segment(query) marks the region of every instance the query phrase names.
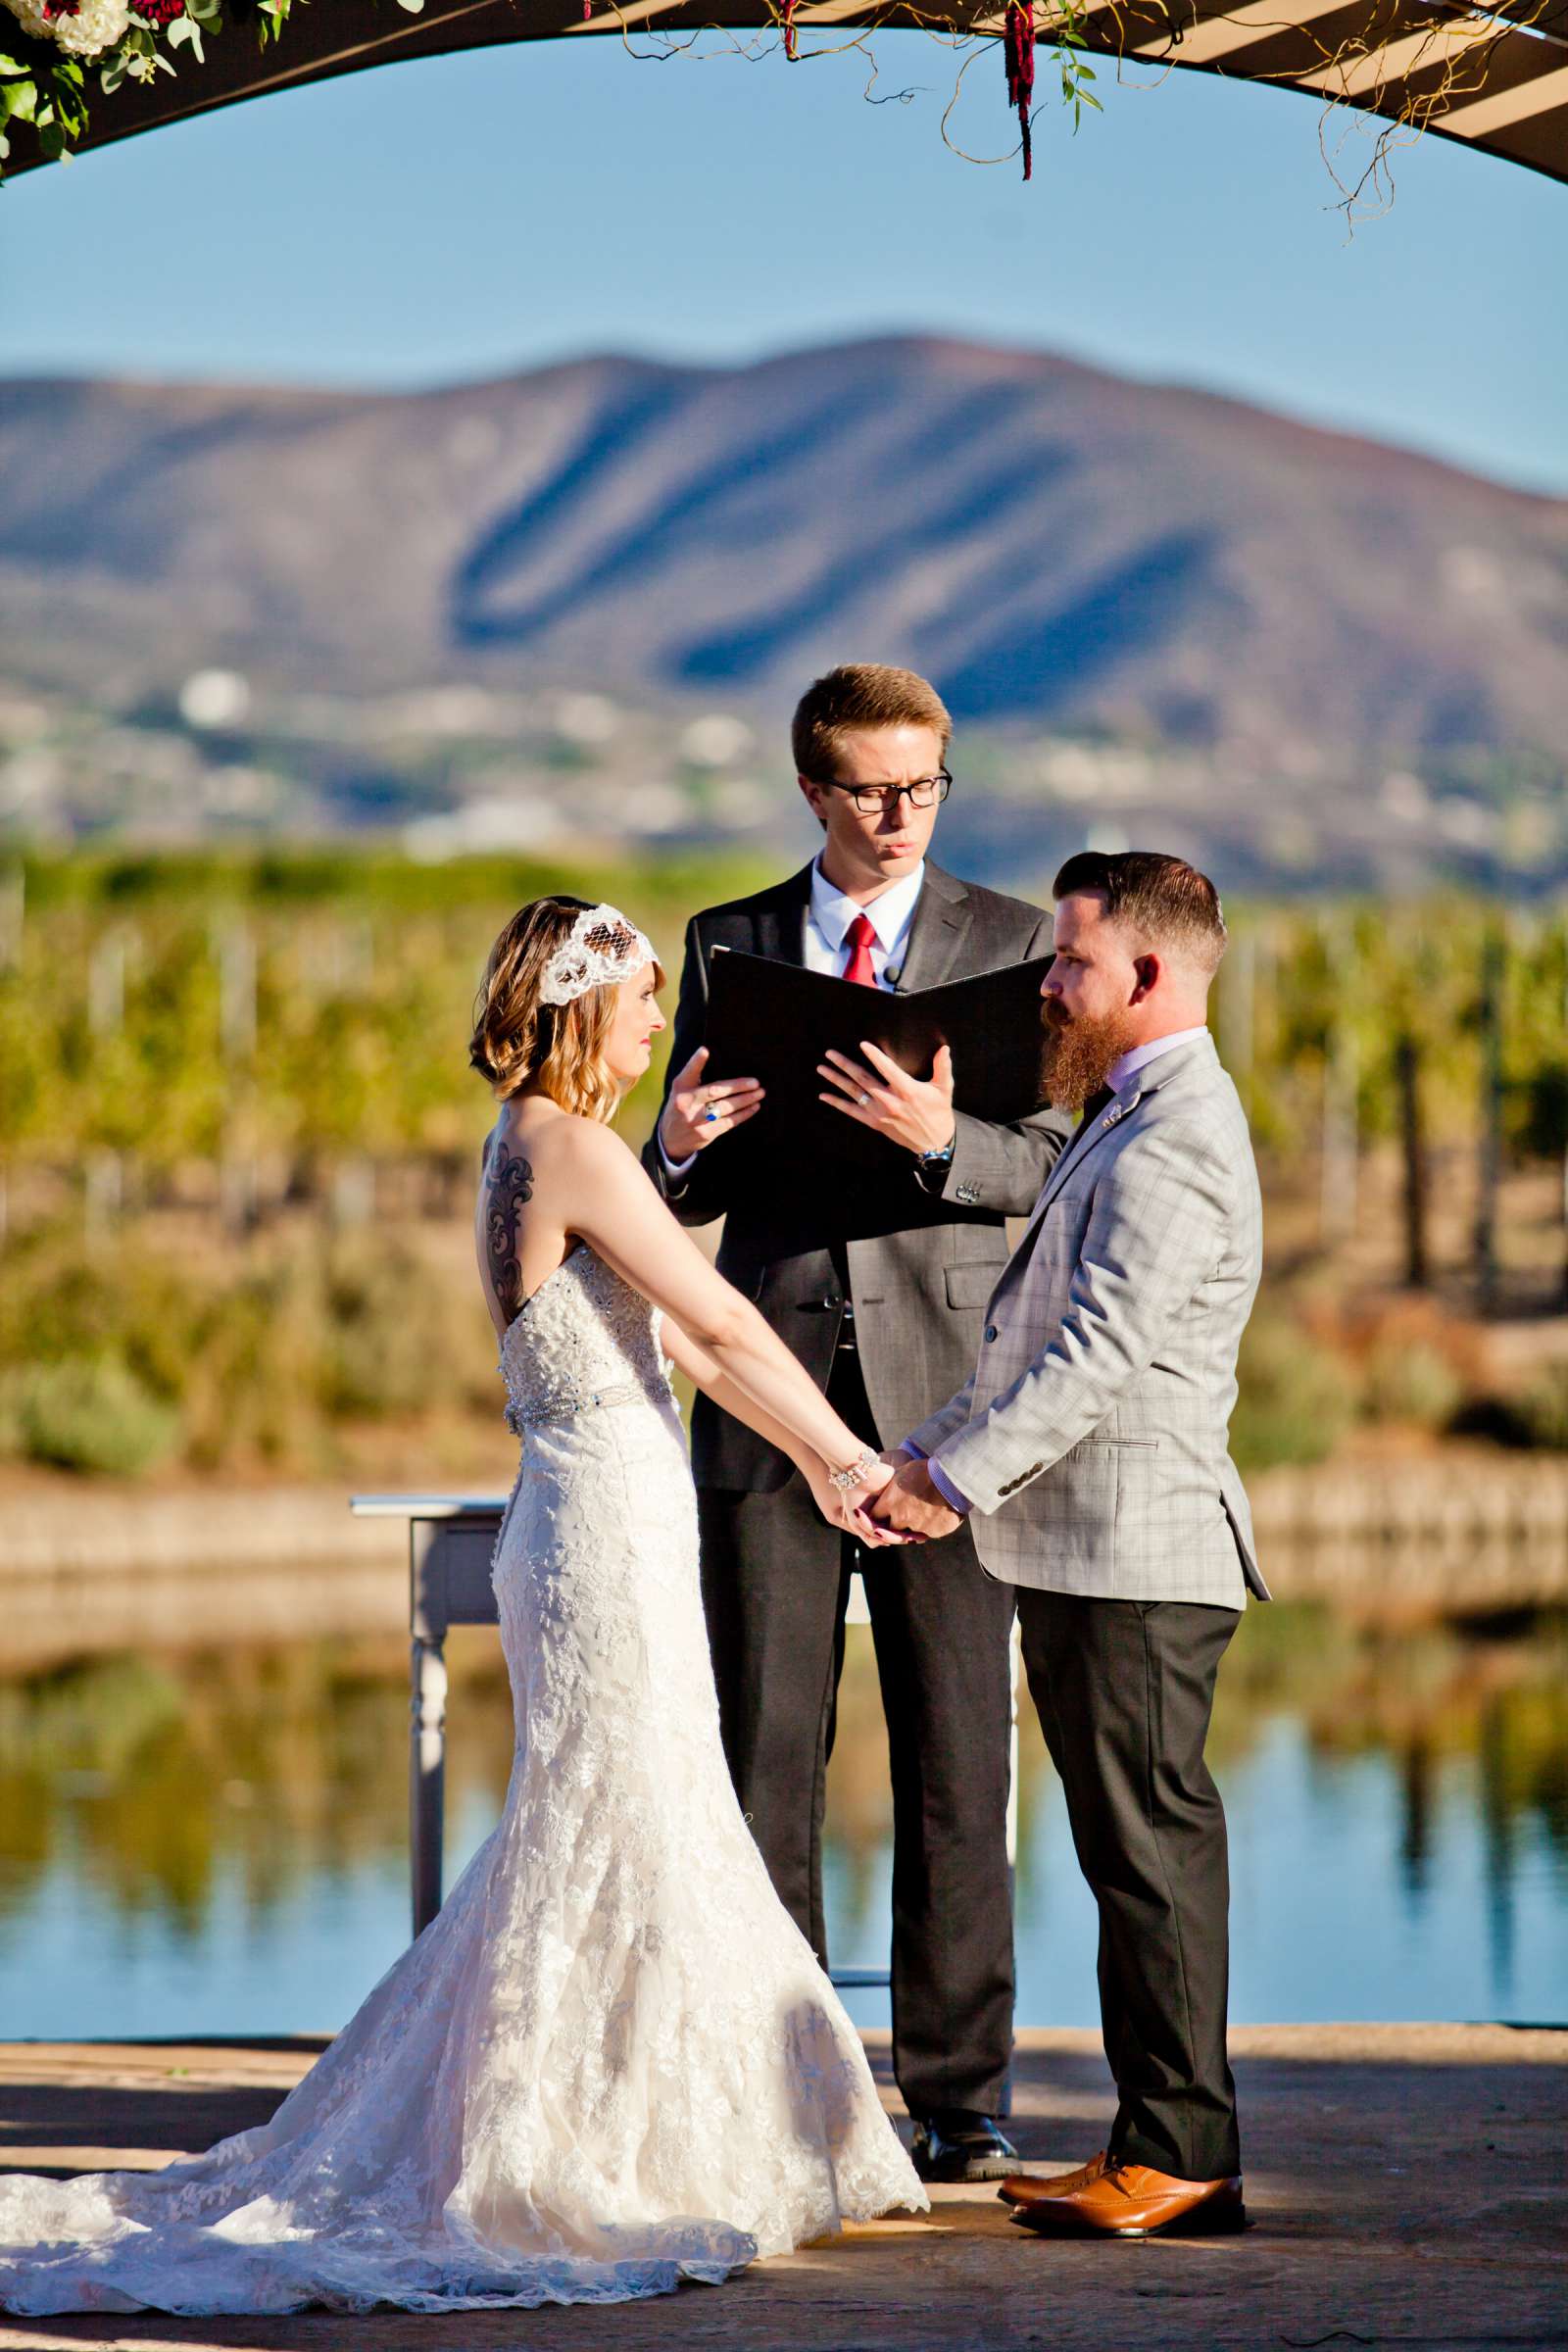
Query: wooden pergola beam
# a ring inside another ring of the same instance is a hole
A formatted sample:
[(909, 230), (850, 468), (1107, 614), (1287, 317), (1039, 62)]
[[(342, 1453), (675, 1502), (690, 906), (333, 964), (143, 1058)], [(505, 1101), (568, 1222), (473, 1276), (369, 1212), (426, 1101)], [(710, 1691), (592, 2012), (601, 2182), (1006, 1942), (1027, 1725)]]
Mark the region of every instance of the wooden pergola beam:
[[(1086, 50), (1141, 69), (1166, 67), (1296, 89), (1317, 99), (1452, 139), (1568, 182), (1568, 0), (1498, 0), (1481, 9), (1450, 0), (1091, 0), (1079, 29)], [(724, 28), (757, 32), (780, 22), (771, 0), (595, 0), (585, 22), (578, 0), (427, 0), (423, 14), (412, 17), (387, 0), (317, 0), (294, 13), (278, 42), (261, 50), (247, 27), (231, 25), (210, 44), (205, 66), (181, 56), (177, 74), (90, 98), (91, 122), (81, 148), (99, 146), (233, 103), (381, 65), (518, 41)], [(948, 0), (933, 11), (888, 0), (808, 0), (796, 11), (796, 25), (997, 33), (1004, 20), (995, 0)], [(11, 173), (37, 163), (14, 124)], [(1063, 22), (1047, 0), (1035, 13), (1044, 40)]]

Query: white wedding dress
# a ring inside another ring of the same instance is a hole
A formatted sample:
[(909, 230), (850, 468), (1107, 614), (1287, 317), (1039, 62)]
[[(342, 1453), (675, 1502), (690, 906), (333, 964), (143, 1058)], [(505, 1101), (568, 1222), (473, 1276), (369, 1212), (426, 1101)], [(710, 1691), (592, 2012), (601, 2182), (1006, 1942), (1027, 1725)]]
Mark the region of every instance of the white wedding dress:
[(387, 2304), (414, 2311), (627, 2300), (709, 2280), (863, 2217), (928, 2201), (880, 2105), (857, 2034), (773, 1890), (733, 1796), (723, 1758), (700, 1595), (694, 1492), (654, 1311), (599, 1258), (580, 1247), (531, 1298), (504, 1336), (501, 1359), (522, 1460), (494, 1559), (501, 1631), (514, 1694), (515, 1751), (504, 1814), (438, 1914), (268, 2124), (161, 2173), (0, 2180), (0, 2307), (25, 2314), (93, 2309), (233, 2315)]

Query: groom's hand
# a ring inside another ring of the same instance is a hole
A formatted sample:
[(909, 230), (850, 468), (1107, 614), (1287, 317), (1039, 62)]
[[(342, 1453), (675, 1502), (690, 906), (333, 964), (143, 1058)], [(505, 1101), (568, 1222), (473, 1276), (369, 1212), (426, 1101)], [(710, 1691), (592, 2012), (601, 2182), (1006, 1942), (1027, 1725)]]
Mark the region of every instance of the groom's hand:
[(659, 1137), (667, 1160), (678, 1165), (755, 1115), (763, 1099), (763, 1089), (754, 1077), (703, 1084), (703, 1075), (710, 1050), (701, 1046), (675, 1077), (659, 1124)]
[(861, 1040), (860, 1051), (870, 1068), (832, 1048), (816, 1070), (830, 1088), (819, 1099), (859, 1123), (889, 1137), (915, 1154), (945, 1152), (955, 1139), (953, 1054), (945, 1043), (937, 1049), (930, 1080), (914, 1079), (876, 1045)]
[(961, 1519), (940, 1494), (923, 1460), (903, 1459), (898, 1463), (892, 1480), (872, 1498), (867, 1508), (873, 1522), (928, 1539), (947, 1536), (962, 1525)]

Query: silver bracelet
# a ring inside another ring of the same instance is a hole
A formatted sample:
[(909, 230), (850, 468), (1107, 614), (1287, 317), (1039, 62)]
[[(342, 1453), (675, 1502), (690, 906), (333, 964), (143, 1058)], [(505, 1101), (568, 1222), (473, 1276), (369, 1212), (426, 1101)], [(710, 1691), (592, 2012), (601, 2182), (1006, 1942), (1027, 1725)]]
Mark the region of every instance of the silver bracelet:
[(843, 1469), (828, 1471), (829, 1482), (839, 1493), (846, 1493), (863, 1483), (880, 1461), (880, 1455), (868, 1446), (863, 1448), (855, 1462)]

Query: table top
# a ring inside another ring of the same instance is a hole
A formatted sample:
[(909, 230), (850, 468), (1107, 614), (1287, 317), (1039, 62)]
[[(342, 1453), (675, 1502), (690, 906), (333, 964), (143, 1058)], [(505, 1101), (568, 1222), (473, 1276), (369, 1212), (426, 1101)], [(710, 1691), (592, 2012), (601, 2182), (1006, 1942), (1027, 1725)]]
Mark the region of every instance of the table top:
[(402, 1517), (412, 1520), (445, 1520), (459, 1518), (500, 1518), (506, 1508), (506, 1496), (499, 1494), (483, 1496), (417, 1494), (353, 1495), (349, 1505), (352, 1515), (368, 1517)]

